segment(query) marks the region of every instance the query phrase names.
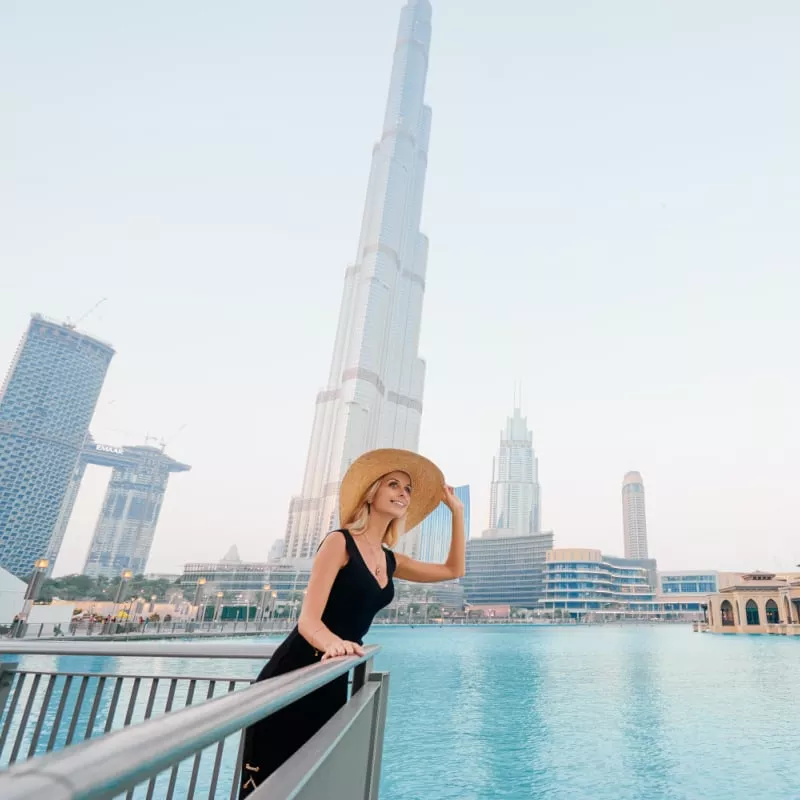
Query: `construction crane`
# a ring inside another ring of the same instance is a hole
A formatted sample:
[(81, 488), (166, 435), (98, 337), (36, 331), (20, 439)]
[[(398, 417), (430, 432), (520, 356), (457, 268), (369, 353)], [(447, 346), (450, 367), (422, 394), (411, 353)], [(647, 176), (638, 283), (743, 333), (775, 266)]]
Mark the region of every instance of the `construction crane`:
[(68, 318), (65, 323), (65, 327), (74, 330), (77, 326), (80, 323), (93, 313), (97, 308), (107, 301), (108, 298), (104, 297), (97, 302), (87, 311), (83, 314), (74, 322), (73, 322)]

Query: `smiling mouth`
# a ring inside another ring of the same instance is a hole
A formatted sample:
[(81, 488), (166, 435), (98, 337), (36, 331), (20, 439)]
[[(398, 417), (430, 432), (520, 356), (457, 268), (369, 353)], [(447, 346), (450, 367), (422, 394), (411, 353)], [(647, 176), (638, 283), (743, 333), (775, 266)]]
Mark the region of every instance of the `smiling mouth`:
[(406, 508), (406, 504), (400, 501), (393, 501), (392, 500), (393, 504), (400, 506), (402, 508)]

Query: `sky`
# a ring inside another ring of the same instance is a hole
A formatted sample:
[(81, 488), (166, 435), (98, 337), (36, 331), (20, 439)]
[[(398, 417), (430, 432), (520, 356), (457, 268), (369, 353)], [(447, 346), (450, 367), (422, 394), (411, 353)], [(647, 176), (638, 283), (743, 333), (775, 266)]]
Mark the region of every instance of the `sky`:
[[(423, 226), (431, 240), (421, 345), (427, 373), (420, 451), (439, 462), (450, 482), (472, 486), (472, 536), (487, 526), (492, 460), (518, 381), (539, 461), (544, 523), (558, 545), (622, 553), (621, 481), (626, 470), (639, 470), (646, 485), (650, 552), (664, 569), (789, 569), (800, 561), (798, 302), (800, 295), (800, 107), (798, 99), (800, 5), (793, 0), (650, 0), (545, 0), (435, 0), (428, 96), (434, 112)], [(178, 572), (186, 561), (217, 560), (234, 543), (244, 559), (261, 560), (285, 529), (290, 496), (301, 488), (316, 394), (327, 378), (345, 268), (355, 255), (372, 146), (380, 133), (400, 0), (256, 0), (113, 3), (8, 0), (0, 11), (0, 324), (0, 370), (9, 363), (32, 311), (75, 320), (102, 298), (109, 298), (80, 325), (117, 348), (91, 429), (99, 443), (142, 444), (146, 435), (165, 439), (168, 453), (194, 468), (172, 477), (149, 564), (152, 572)], [(89, 468), (55, 573), (81, 570), (109, 474)]]

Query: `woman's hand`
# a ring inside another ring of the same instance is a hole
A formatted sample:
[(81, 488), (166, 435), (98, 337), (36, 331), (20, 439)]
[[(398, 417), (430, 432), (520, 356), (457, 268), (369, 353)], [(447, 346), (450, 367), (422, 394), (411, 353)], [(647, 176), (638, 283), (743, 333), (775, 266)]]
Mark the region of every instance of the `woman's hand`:
[(322, 658), (322, 662), (335, 658), (354, 655), (363, 656), (364, 652), (363, 648), (357, 643), (337, 638), (330, 643), (324, 652)]
[(442, 501), (450, 510), (453, 514), (462, 513), (464, 509), (463, 504), (456, 494), (454, 488), (448, 485), (444, 485), (442, 492)]

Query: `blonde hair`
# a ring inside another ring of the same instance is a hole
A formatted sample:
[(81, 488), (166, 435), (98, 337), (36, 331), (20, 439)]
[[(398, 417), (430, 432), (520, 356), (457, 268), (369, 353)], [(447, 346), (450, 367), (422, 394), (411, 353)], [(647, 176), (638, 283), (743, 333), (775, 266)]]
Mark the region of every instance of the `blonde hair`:
[[(368, 523), (370, 506), (386, 475), (384, 475), (373, 483), (365, 493), (359, 505), (348, 522), (343, 526), (351, 532), (363, 531)], [(390, 548), (395, 546), (405, 531), (405, 518), (400, 519), (393, 519), (388, 526), (382, 540), (383, 544)]]

